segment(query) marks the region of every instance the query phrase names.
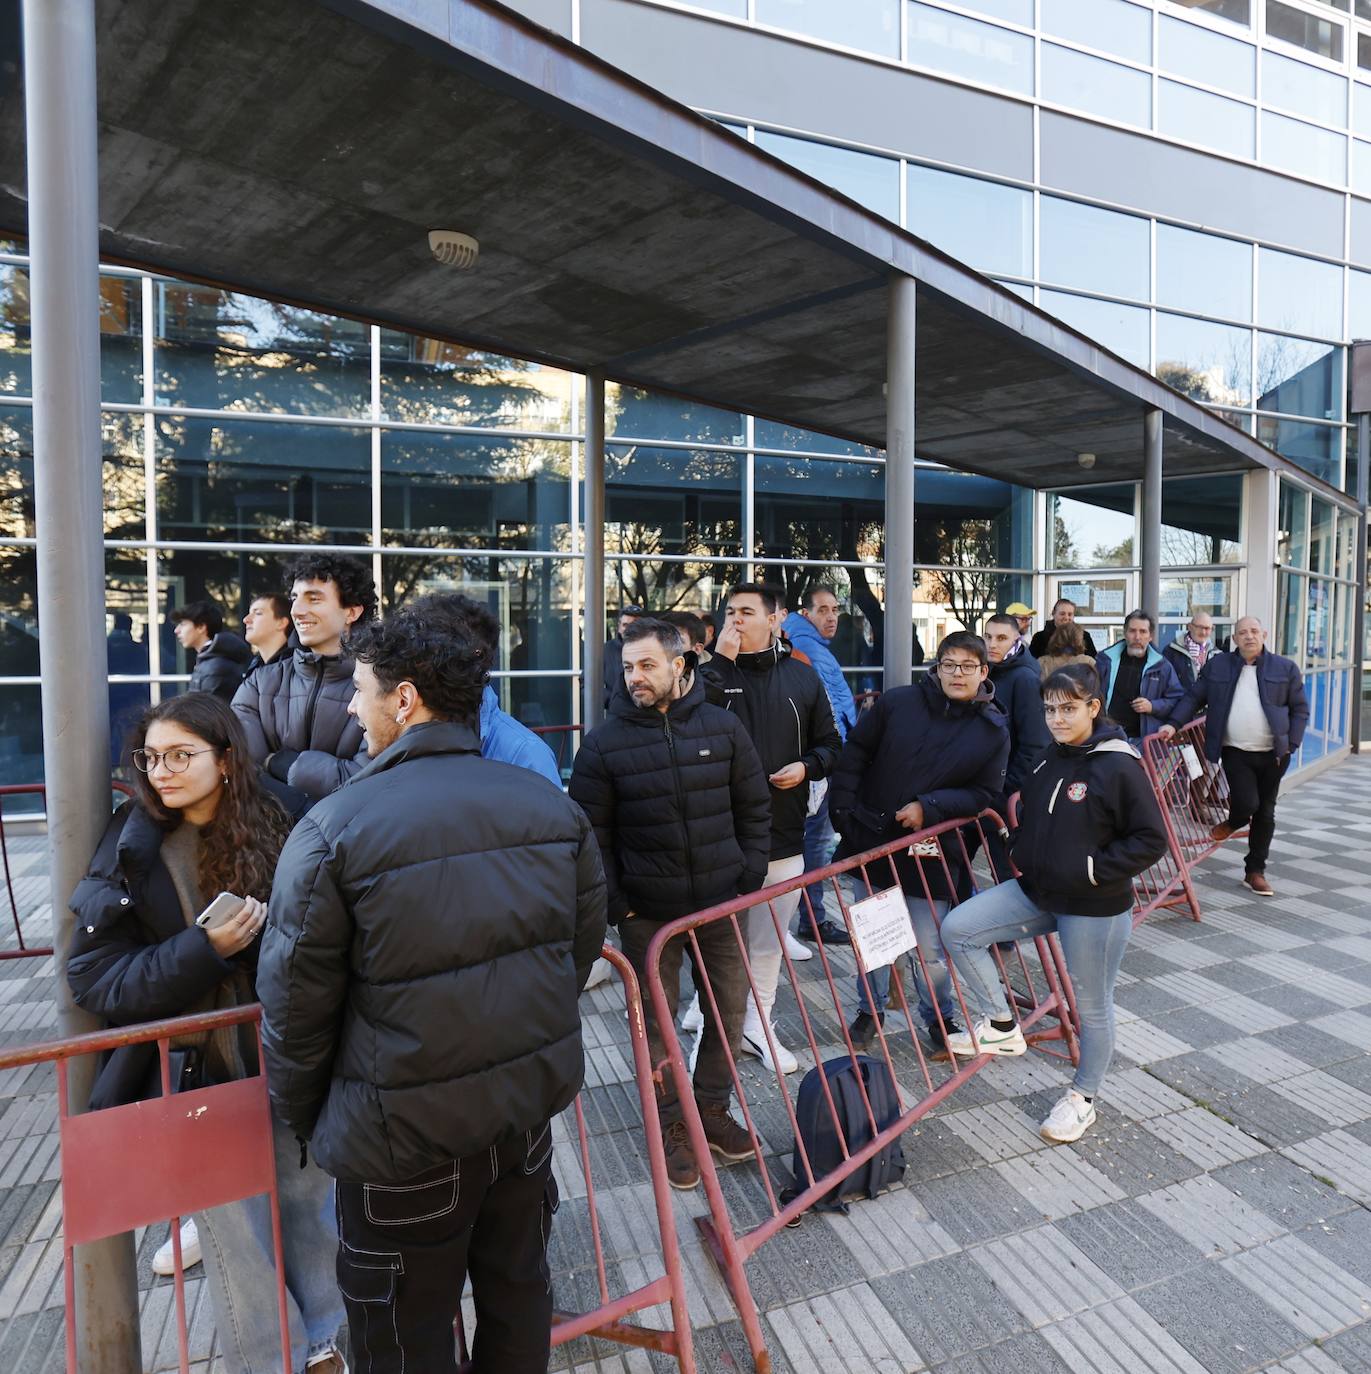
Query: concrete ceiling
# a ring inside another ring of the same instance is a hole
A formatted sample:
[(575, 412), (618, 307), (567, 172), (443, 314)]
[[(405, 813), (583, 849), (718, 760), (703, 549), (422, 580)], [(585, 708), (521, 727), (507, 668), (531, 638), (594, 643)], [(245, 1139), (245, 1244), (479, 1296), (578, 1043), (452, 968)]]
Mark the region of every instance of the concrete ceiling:
[[(1165, 410), (1167, 471), (1191, 473), (1286, 463), (1251, 438), (941, 253), (581, 50), (486, 0), (98, 0), (101, 252), (116, 260), (576, 369), (604, 366), (609, 377), (880, 446), (885, 438), (886, 310), (891, 271), (918, 278), (918, 455), (963, 469), (1041, 487), (1137, 478), (1141, 473), (1142, 415), (1152, 405)], [(22, 77), (0, 88), (0, 231), (26, 232)], [(425, 240), (430, 228), (458, 228), (481, 241), (479, 264), (467, 273), (434, 263)], [(1093, 470), (1080, 467), (1078, 453), (1096, 454)]]

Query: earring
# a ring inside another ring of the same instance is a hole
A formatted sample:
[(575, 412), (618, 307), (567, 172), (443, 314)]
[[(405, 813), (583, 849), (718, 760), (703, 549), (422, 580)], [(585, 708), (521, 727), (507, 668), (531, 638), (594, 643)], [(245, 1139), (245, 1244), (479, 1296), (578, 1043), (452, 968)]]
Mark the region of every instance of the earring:
[(405, 724), (405, 717), (401, 714), (397, 714), (395, 719), (397, 724)]
[(222, 784), (227, 785), (229, 780), (227, 774), (221, 775)]

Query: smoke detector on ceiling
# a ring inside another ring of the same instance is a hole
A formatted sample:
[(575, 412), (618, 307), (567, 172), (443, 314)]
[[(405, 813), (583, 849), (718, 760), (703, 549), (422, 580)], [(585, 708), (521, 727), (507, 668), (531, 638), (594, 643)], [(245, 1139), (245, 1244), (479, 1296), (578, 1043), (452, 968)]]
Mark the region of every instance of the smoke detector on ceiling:
[(1096, 454), (1087, 452), (1082, 452), (1078, 454), (1078, 463), (1081, 468), (1089, 470), (1094, 468), (1096, 461)]
[(467, 270), (474, 266), (479, 255), (479, 243), (474, 237), (455, 231), (435, 230), (428, 233), (429, 248), (436, 261), (443, 265), (454, 267), (460, 270)]

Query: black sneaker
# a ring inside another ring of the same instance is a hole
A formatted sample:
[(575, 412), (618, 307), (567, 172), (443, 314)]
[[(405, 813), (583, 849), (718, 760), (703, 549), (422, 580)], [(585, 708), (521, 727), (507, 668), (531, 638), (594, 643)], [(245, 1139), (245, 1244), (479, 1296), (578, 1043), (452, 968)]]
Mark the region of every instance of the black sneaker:
[(884, 1026), (884, 1011), (875, 1018), (865, 1011), (860, 1011), (847, 1030), (855, 1049), (861, 1052), (868, 1052), (876, 1035), (877, 1026)]
[(807, 918), (802, 920), (796, 934), (798, 938), (813, 943), (817, 942), (820, 938), (825, 945), (850, 945), (852, 939), (846, 927), (827, 919), (818, 924), (818, 932), (816, 936), (813, 923)]
[(949, 1058), (946, 1041), (947, 1037), (964, 1034), (961, 1028), (951, 1017), (945, 1018), (942, 1027), (935, 1021), (924, 1026), (927, 1040), (933, 1051), (932, 1057), (936, 1060), (943, 1060)]

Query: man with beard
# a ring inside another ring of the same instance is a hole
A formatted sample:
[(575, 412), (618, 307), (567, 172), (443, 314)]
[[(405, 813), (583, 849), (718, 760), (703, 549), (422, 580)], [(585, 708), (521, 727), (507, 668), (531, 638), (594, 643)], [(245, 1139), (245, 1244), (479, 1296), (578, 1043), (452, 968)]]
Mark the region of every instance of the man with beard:
[(1097, 666), (1108, 717), (1124, 729), (1130, 743), (1137, 746), (1143, 738), (1156, 732), (1185, 697), (1185, 693), (1170, 663), (1153, 645), (1156, 623), (1150, 614), (1140, 609), (1131, 612), (1124, 622), (1125, 640), (1111, 646), (1097, 657)]

